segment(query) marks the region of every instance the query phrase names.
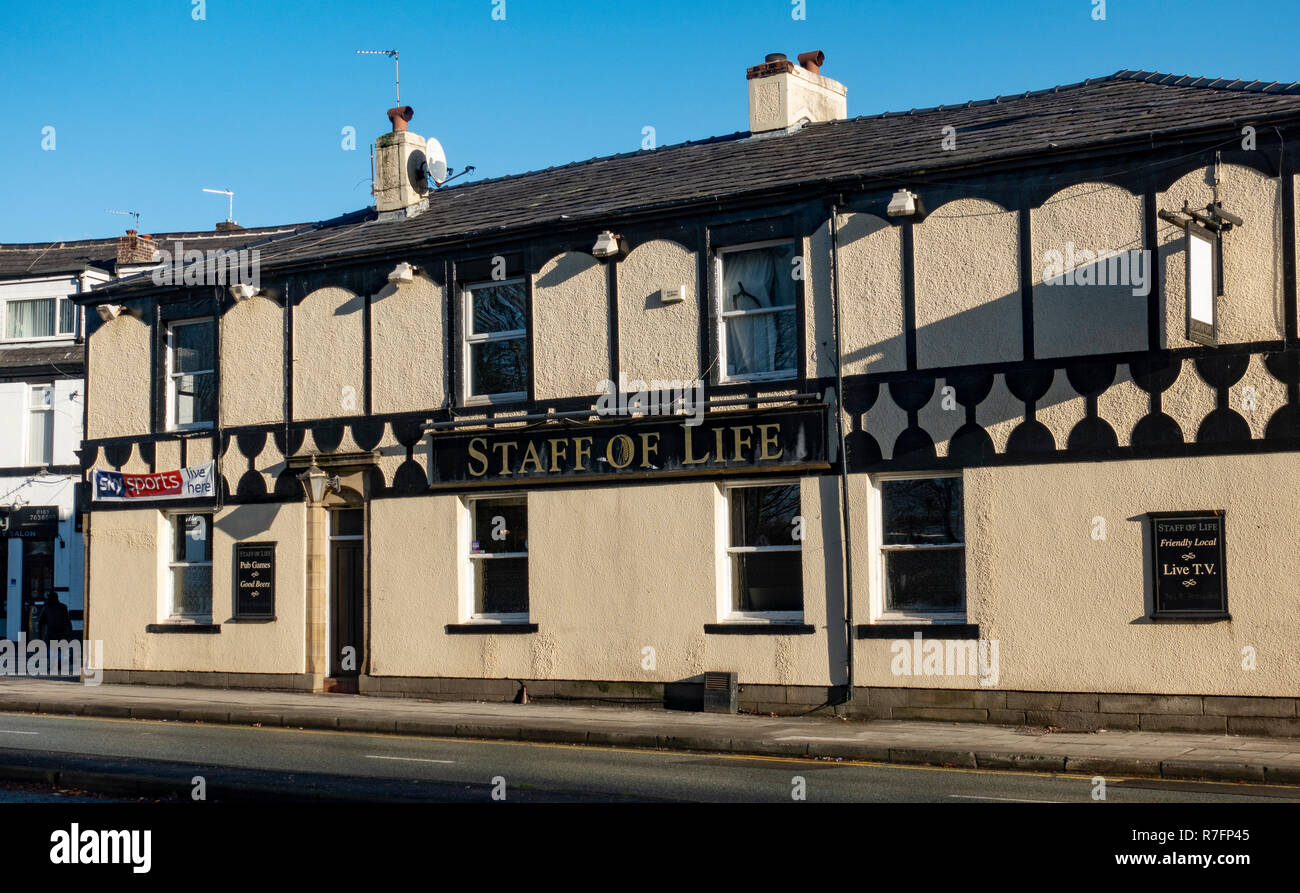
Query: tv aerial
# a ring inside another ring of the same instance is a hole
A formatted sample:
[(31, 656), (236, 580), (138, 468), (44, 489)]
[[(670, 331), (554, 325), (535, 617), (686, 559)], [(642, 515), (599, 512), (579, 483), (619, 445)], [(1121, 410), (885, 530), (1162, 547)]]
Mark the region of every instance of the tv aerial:
[(127, 216), (132, 216), (134, 219), (134, 227), (138, 232), (139, 228), (139, 221), (141, 214), (137, 211), (125, 211), (121, 210), (105, 209), (105, 213), (108, 213)]
[(400, 106), (400, 74), (399, 51), (395, 49), (388, 50), (357, 50), (355, 54), (386, 55), (392, 58), (395, 64), (395, 71), (396, 105)]
[(204, 188), (201, 190), (206, 193), (219, 194), (227, 196), (229, 200), (227, 222), (233, 223), (233, 191), (227, 190)]

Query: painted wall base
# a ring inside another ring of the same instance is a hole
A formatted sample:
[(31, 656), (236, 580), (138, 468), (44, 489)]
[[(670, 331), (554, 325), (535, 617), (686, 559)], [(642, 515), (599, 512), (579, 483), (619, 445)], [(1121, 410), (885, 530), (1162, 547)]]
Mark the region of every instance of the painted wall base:
[[(843, 687), (836, 686), (739, 685), (740, 712), (782, 716), (843, 715), (864, 719), (920, 720), (950, 722), (975, 722), (1057, 728), (1074, 731), (1109, 729), (1300, 737), (1300, 698), (1008, 691), (1004, 690), (873, 687), (856, 687), (852, 703), (842, 704)], [(572, 680), (534, 680), (437, 677), (386, 677), (362, 675), (358, 681), (361, 695), (448, 701), (516, 702), (525, 686), (529, 701), (624, 705), (689, 710), (702, 709), (702, 678), (668, 683)], [(263, 674), (105, 670), (104, 682), (306, 691), (320, 690), (320, 677), (309, 674)]]

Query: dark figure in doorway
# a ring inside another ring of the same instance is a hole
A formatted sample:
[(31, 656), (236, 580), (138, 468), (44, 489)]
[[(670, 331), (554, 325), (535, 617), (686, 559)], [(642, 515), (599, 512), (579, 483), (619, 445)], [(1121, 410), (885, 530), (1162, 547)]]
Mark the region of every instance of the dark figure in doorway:
[(73, 631), (67, 607), (60, 600), (56, 592), (50, 591), (47, 595), (38, 620), (39, 637), (47, 642), (54, 641), (65, 641), (73, 638)]

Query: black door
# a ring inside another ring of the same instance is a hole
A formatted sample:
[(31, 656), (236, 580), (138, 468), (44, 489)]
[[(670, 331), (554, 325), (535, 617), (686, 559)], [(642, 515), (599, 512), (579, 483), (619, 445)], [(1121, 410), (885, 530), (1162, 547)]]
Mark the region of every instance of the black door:
[(54, 540), (24, 539), (22, 552), (21, 587), (22, 614), (20, 631), (31, 637), (38, 635), (36, 620), (48, 594), (54, 587)]
[(331, 646), (330, 675), (336, 677), (354, 677), (359, 675), (363, 659), (362, 603), (363, 597), (363, 542), (359, 540), (332, 541), (331, 548), (331, 591), (330, 630)]

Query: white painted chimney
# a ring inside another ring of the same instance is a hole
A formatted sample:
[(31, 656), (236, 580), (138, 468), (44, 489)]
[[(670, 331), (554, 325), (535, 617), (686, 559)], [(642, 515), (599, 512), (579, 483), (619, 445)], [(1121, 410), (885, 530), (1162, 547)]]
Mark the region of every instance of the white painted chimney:
[(417, 216), (428, 208), (426, 140), (407, 129), (407, 123), (413, 116), (413, 109), (407, 105), (388, 109), (388, 116), (392, 124), (392, 131), (381, 136), (375, 143), (373, 191), (380, 220), (400, 219)]
[(747, 69), (750, 132), (754, 134), (796, 130), (805, 124), (845, 119), (847, 115), (846, 86), (819, 74), (825, 56), (820, 50), (799, 54), (799, 65), (790, 62), (783, 53), (768, 54), (763, 64)]

